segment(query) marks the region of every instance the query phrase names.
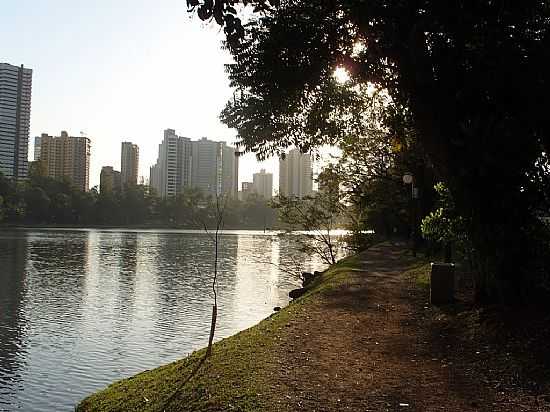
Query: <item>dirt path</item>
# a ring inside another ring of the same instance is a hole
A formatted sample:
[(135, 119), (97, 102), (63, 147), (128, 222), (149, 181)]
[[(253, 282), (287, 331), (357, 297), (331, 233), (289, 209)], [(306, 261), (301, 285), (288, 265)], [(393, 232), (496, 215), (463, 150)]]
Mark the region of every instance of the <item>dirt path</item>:
[(287, 326), (288, 333), (283, 334), (276, 358), (280, 360), (271, 380), (278, 404), (277, 410), (300, 411), (550, 411), (550, 404), (541, 399), (514, 386), (514, 391), (508, 390), (507, 377), (491, 369), (491, 362), (485, 362), (494, 353), (485, 353), (477, 341), (463, 342), (438, 323), (438, 315), (427, 303), (427, 293), (418, 291), (418, 286), (403, 274), (415, 261), (405, 256), (404, 246), (385, 244), (369, 249), (360, 256), (364, 271), (354, 271), (347, 284), (307, 305), (296, 305), (298, 314)]

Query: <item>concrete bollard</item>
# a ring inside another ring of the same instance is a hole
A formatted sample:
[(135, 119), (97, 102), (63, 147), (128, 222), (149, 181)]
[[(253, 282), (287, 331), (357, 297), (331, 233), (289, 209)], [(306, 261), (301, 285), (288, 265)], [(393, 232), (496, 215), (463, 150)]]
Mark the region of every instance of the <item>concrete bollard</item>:
[(430, 290), (430, 302), (433, 304), (445, 304), (452, 303), (454, 299), (455, 268), (454, 264), (442, 263), (431, 263)]

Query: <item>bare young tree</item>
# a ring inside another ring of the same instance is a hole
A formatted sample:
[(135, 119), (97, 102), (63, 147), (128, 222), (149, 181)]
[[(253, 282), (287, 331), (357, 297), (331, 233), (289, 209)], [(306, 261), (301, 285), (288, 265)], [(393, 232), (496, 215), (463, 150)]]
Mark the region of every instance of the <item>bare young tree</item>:
[(207, 350), (206, 357), (211, 355), (217, 320), (217, 313), (218, 309), (217, 300), (217, 295), (218, 265), (218, 261), (220, 242), (220, 235), (223, 230), (224, 224), (224, 214), (228, 196), (224, 195), (220, 196), (216, 194), (215, 199), (215, 207), (213, 219), (215, 226), (214, 231), (209, 230), (207, 223), (203, 220), (202, 222), (203, 230), (207, 233), (214, 245), (214, 251), (213, 274), (211, 287), (214, 299), (211, 318), (211, 325)]
[[(211, 356), (217, 321), (218, 307), (217, 297), (218, 297), (218, 265), (220, 245), (220, 236), (223, 231), (224, 225), (224, 214), (228, 199), (227, 195), (221, 195), (216, 194), (214, 205), (210, 204), (199, 203), (188, 204), (194, 212), (197, 225), (202, 228), (209, 237), (214, 247), (213, 272), (211, 287), (214, 301), (212, 306), (211, 323), (207, 350), (205, 354), (189, 375), (164, 402), (160, 411), (164, 411), (166, 407), (200, 369), (206, 360)], [(214, 228), (210, 230), (209, 225), (213, 223)], [(207, 214), (199, 213), (202, 210), (206, 210)]]
[(305, 236), (305, 241), (301, 241), (303, 249), (318, 256), (327, 264), (335, 264), (337, 259), (338, 238), (334, 236), (334, 232), (345, 211), (345, 206), (342, 201), (337, 172), (330, 168), (326, 168), (319, 177), (320, 190), (315, 195), (302, 198), (279, 196), (278, 200), (273, 202), (273, 206), (279, 210), (279, 218), (293, 229), (302, 230), (308, 232)]

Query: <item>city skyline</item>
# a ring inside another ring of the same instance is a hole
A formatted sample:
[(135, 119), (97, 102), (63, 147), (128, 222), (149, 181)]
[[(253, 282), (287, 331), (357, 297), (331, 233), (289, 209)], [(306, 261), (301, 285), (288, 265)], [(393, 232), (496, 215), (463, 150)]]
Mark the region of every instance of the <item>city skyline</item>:
[[(61, 0), (53, 4), (29, 0), (5, 0), (0, 18), (0, 36), (5, 39), (0, 60), (18, 66), (22, 64), (33, 69), (33, 100), (30, 139), (47, 132), (66, 130), (73, 136), (82, 133), (93, 138), (90, 177), (90, 187), (98, 185), (101, 167), (107, 164), (121, 170), (119, 151), (121, 141), (131, 141), (140, 147), (140, 161), (139, 176), (148, 176), (148, 168), (155, 163), (159, 135), (165, 128), (173, 128), (188, 136), (205, 137), (234, 146), (235, 132), (219, 122), (218, 116), (232, 94), (224, 67), (231, 59), (221, 47), (222, 33), (214, 27), (206, 27), (198, 19), (189, 17), (184, 1), (164, 0), (153, 7), (143, 0), (132, 2), (131, 13), (124, 1), (115, 3), (105, 0), (98, 0), (93, 3)], [(265, 168), (276, 175), (277, 158), (273, 158), (263, 163), (257, 163), (252, 153), (239, 158), (242, 165), (239, 181), (251, 180), (253, 171)], [(188, 55), (199, 61), (200, 65), (188, 64)], [(64, 22), (52, 26), (53, 21)], [(54, 29), (43, 30), (46, 26)]]
[(239, 160), (233, 147), (227, 146), (225, 142), (212, 141), (205, 138), (194, 140), (188, 137), (177, 135), (175, 130), (167, 128), (164, 132), (164, 137), (158, 148), (158, 156), (157, 161), (150, 169), (150, 187), (154, 189), (159, 196), (164, 198), (177, 196), (190, 188), (196, 188), (209, 195), (228, 195), (237, 199)]

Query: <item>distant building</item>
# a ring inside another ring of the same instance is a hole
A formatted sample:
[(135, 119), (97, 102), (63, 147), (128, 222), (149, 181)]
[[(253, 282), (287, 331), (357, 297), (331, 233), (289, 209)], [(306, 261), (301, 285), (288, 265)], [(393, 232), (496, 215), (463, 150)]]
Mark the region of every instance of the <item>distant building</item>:
[(121, 177), (121, 172), (117, 171), (111, 166), (105, 166), (101, 168), (100, 181), (100, 193), (105, 194), (107, 193), (120, 192), (122, 184)]
[(221, 142), (222, 148), (222, 193), (236, 200), (238, 196), (238, 180), (239, 162), (239, 158), (235, 148), (230, 146), (227, 146), (225, 142)]
[(160, 197), (175, 197), (186, 188), (194, 187), (202, 190), (205, 194), (216, 195), (227, 193), (233, 197), (237, 196), (238, 159), (235, 155), (235, 149), (228, 146), (223, 142), (216, 142), (204, 138), (198, 141), (193, 141), (186, 137), (177, 136), (173, 129), (167, 129), (164, 133), (164, 140), (159, 146), (159, 153), (156, 164), (150, 168), (150, 187), (154, 189)]
[(246, 201), (248, 198), (253, 192), (253, 183), (251, 182), (242, 182), (242, 187), (241, 191), (238, 194), (238, 199), (242, 201)]
[(0, 172), (9, 178), (22, 179), (26, 178), (28, 174), (28, 146), (30, 122), (32, 82), (32, 70), (27, 68), (15, 66), (5, 63), (0, 63)]
[(138, 179), (139, 157), (139, 148), (137, 145), (130, 142), (122, 142), (121, 147), (121, 179), (123, 187), (129, 186), (133, 186), (137, 185)]
[(38, 150), (35, 146), (35, 152), (39, 152), (39, 161), (41, 161), (48, 177), (59, 179), (64, 178), (68, 178), (77, 189), (84, 191), (89, 191), (90, 150), (90, 139), (82, 136), (76, 137), (69, 136), (66, 131), (62, 131), (60, 136), (50, 136), (46, 134), (41, 135), (39, 141)]
[(253, 186), (252, 190), (256, 193), (261, 197), (269, 201), (272, 197), (273, 185), (273, 177), (272, 173), (266, 173), (265, 169), (261, 169), (260, 173), (253, 173)]
[(164, 198), (169, 197), (174, 197), (181, 193), (185, 188), (190, 186), (190, 181), (191, 175), (190, 171), (191, 161), (191, 150), (190, 139), (176, 135), (175, 130), (167, 128), (164, 132), (164, 138), (162, 142), (159, 146), (159, 152), (156, 164), (150, 168), (150, 187), (154, 189), (157, 195)]
[(222, 193), (222, 147), (219, 142), (216, 142), (203, 138), (192, 143), (192, 173), (191, 178), (192, 186), (201, 189), (203, 193), (215, 196)]
[(279, 194), (284, 196), (295, 197), (302, 197), (311, 195), (313, 191), (312, 162), (309, 154), (303, 154), (297, 149), (292, 149), (283, 160), (282, 157), (279, 162)]
[(41, 138), (42, 137), (38, 136), (34, 138), (34, 161), (38, 161), (40, 160), (41, 148)]

